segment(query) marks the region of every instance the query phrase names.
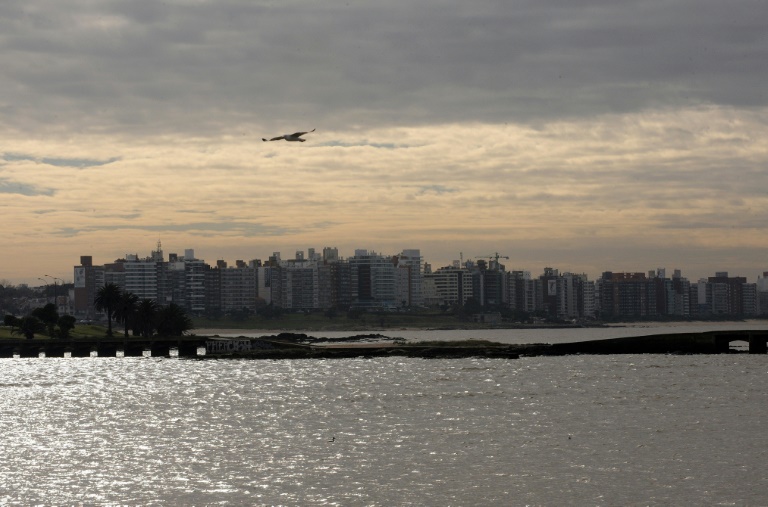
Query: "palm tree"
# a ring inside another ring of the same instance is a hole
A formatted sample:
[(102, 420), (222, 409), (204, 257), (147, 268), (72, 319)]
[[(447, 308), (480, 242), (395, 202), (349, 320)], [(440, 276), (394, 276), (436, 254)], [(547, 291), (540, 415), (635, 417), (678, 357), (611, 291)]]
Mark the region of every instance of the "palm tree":
[(94, 302), (94, 306), (97, 311), (105, 311), (107, 316), (108, 326), (107, 336), (113, 336), (112, 325), (113, 314), (115, 309), (119, 303), (121, 298), (121, 291), (120, 287), (112, 283), (106, 284), (97, 291)]
[(138, 330), (143, 337), (149, 337), (152, 335), (155, 328), (155, 321), (157, 313), (157, 305), (154, 300), (148, 299), (144, 299), (139, 301), (136, 309), (134, 330)]
[(187, 315), (184, 309), (175, 303), (172, 303), (160, 309), (157, 316), (157, 324), (158, 334), (165, 336), (180, 336), (186, 331), (194, 327), (192, 320)]
[(123, 292), (119, 302), (115, 309), (115, 320), (124, 324), (124, 335), (127, 339), (129, 334), (129, 329), (135, 328), (135, 321), (137, 308), (139, 300), (138, 296), (130, 292)]

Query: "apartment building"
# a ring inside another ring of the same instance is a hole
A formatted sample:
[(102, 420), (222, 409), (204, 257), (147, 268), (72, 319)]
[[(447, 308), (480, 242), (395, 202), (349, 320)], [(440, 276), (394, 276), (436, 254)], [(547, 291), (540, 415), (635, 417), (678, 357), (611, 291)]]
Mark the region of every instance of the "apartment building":
[(506, 293), (507, 291), (506, 302), (510, 308), (520, 312), (533, 313), (537, 308), (537, 282), (533, 280), (529, 271), (511, 271), (506, 274)]
[(253, 265), (248, 265), (239, 259), (234, 267), (229, 267), (225, 261), (218, 261), (216, 268), (207, 267), (205, 281), (205, 307), (207, 312), (214, 311), (228, 314), (234, 312), (246, 311), (253, 312), (257, 309), (258, 287), (258, 268)]
[(396, 294), (395, 299), (401, 306), (412, 307), (419, 307), (423, 306), (423, 291), (422, 287), (423, 277), (423, 259), (419, 249), (405, 249), (398, 255), (394, 259), (397, 268), (396, 283)]
[(206, 271), (210, 268), (205, 262), (194, 257), (194, 250), (186, 250), (183, 258), (171, 253), (167, 262), (163, 260), (160, 244), (148, 258), (140, 258), (135, 254), (127, 254), (124, 258), (102, 266), (93, 266), (92, 256), (81, 256), (81, 264), (74, 267), (75, 289), (74, 293), (75, 301), (74, 305), (75, 315), (82, 318), (89, 318), (93, 316), (93, 305), (98, 289), (109, 283), (113, 283), (125, 291), (133, 293), (141, 299), (152, 299), (163, 305), (173, 302), (195, 315), (202, 315), (206, 309)]
[(657, 315), (655, 284), (646, 277), (645, 273), (636, 272), (632, 273), (624, 273), (604, 272), (601, 277), (599, 291), (601, 316), (610, 318), (623, 317), (647, 317)]
[(348, 258), (350, 269), (352, 306), (365, 309), (392, 309), (398, 307), (396, 284), (396, 266), (391, 256), (380, 255), (375, 252), (362, 249), (357, 249), (353, 257)]
[(434, 272), (423, 275), (424, 300), (424, 304), (428, 306), (447, 306), (462, 305), (474, 296), (473, 288), (472, 273), (467, 269), (456, 265), (439, 268)]
[(173, 302), (194, 315), (215, 312), (253, 311), (261, 304), (270, 304), (291, 310), (323, 310), (333, 308), (344, 311), (352, 307), (372, 310), (427, 306), (464, 305), (471, 297), (485, 307), (505, 307), (528, 313), (542, 313), (565, 320), (596, 317), (613, 318), (652, 318), (657, 316), (754, 315), (768, 312), (768, 272), (754, 284), (747, 283), (745, 277), (729, 277), (726, 271), (692, 284), (677, 269), (670, 279), (663, 268), (647, 272), (620, 273), (605, 271), (597, 281), (590, 281), (585, 274), (562, 273), (548, 266), (536, 279), (527, 271), (506, 272), (503, 265), (482, 260), (440, 268), (433, 272), (418, 249), (406, 249), (396, 255), (383, 255), (369, 250), (356, 250), (355, 255), (346, 259), (340, 257), (336, 248), (325, 247), (320, 253), (312, 249), (297, 252), (294, 259), (283, 260), (277, 251), (262, 265), (261, 261), (238, 261), (231, 267), (220, 259), (213, 268), (196, 256), (190, 248), (181, 256), (171, 252), (166, 261), (160, 243), (146, 259), (132, 253), (111, 263), (94, 267), (92, 256), (82, 256), (74, 271), (73, 307), (76, 317), (87, 318), (94, 317), (93, 302), (98, 288), (110, 282), (142, 298), (153, 299), (163, 305)]

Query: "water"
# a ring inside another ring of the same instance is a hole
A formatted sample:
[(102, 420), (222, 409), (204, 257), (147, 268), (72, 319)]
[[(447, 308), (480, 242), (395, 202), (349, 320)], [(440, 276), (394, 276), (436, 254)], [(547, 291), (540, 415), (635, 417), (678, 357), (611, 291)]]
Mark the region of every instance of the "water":
[[(403, 338), (410, 342), (443, 340), (447, 341), (472, 339), (485, 340), (509, 344), (560, 343), (672, 333), (693, 333), (722, 330), (768, 330), (768, 320), (749, 320), (751, 321), (729, 322), (630, 323), (598, 328), (540, 328), (506, 329), (450, 330), (383, 329), (363, 332), (337, 331), (299, 331), (315, 337), (340, 338), (361, 334), (378, 333), (390, 338)], [(275, 330), (200, 329), (193, 332), (199, 335), (204, 336), (237, 337), (258, 337), (277, 334)]]
[(379, 505), (768, 505), (768, 480), (763, 468), (768, 459), (768, 355), (727, 354), (686, 356), (659, 355), (538, 357), (515, 360), (485, 359), (425, 360), (399, 357), (375, 359), (266, 361), (222, 360), (204, 361), (154, 358), (0, 359), (0, 421), (5, 445), (0, 450), (0, 505)]

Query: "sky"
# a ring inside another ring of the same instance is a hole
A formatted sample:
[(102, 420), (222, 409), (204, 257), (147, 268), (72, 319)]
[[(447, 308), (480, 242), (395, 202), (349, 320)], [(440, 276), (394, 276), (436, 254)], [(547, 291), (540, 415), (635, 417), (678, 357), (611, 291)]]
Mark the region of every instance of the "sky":
[[(102, 265), (134, 253), (144, 258), (161, 242), (166, 254), (191, 249), (206, 262), (264, 259), (278, 250), (284, 259), (311, 248), (336, 247), (343, 258), (360, 249), (391, 255), (417, 248), (434, 269), (457, 261), (501, 255), (506, 268), (540, 274), (545, 266), (598, 278), (603, 271), (681, 270), (692, 281), (722, 271), (754, 281), (768, 269), (768, 30), (768, 14), (763, 0), (523, 0), (423, 1), (85, 0), (3, 0), (0, 11), (0, 281), (41, 285), (40, 278), (70, 281), (82, 254)], [(304, 142), (261, 142), (261, 138), (314, 129)]]

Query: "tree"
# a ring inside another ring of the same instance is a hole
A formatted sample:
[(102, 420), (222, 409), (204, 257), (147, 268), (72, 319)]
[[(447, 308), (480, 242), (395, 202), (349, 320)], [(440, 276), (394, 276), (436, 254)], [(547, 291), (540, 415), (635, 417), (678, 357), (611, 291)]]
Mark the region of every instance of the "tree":
[(134, 333), (139, 332), (137, 333), (143, 337), (150, 337), (153, 333), (155, 329), (155, 322), (158, 308), (156, 303), (154, 300), (145, 298), (138, 302), (135, 316)]
[(35, 316), (31, 315), (24, 317), (20, 320), (18, 328), (12, 331), (13, 334), (22, 334), (28, 339), (33, 339), (36, 333), (44, 332), (46, 328), (42, 321), (41, 321)]
[(76, 320), (72, 315), (64, 315), (59, 318), (57, 323), (59, 330), (59, 337), (63, 339), (69, 338), (69, 334), (72, 329), (74, 329)]
[(107, 314), (108, 327), (107, 336), (113, 336), (112, 325), (113, 314), (115, 309), (119, 303), (121, 298), (121, 289), (115, 284), (109, 283), (98, 289), (94, 302), (94, 306), (97, 311), (103, 311)]
[(31, 315), (35, 317), (41, 321), (47, 329), (48, 334), (50, 338), (55, 338), (55, 328), (59, 318), (58, 313), (56, 309), (56, 305), (52, 303), (48, 303), (43, 307), (37, 308), (33, 310)]
[(20, 320), (19, 318), (15, 316), (10, 314), (6, 314), (4, 318), (4, 325), (7, 326), (11, 327), (11, 331), (12, 335), (15, 328), (20, 326)]
[(165, 336), (181, 336), (186, 331), (194, 328), (193, 322), (187, 315), (184, 309), (174, 303), (171, 303), (167, 306), (163, 307), (158, 311), (156, 319), (158, 334)]
[(139, 301), (138, 296), (130, 292), (123, 292), (115, 309), (115, 320), (124, 325), (124, 335), (127, 339), (129, 335), (129, 329), (135, 329), (135, 322), (137, 309)]

